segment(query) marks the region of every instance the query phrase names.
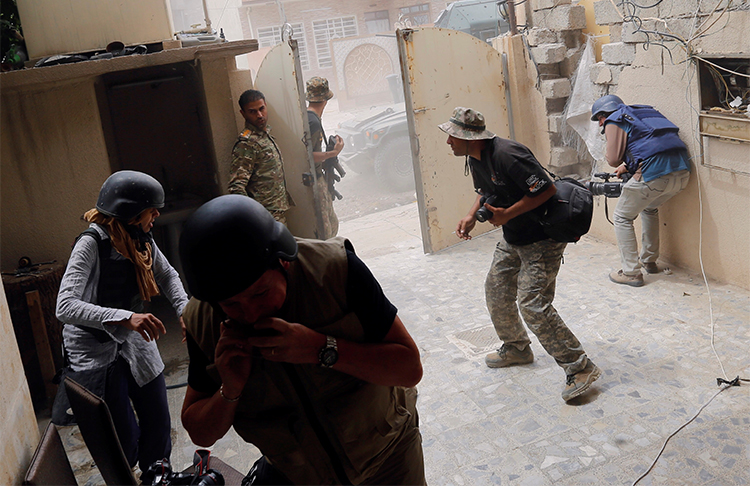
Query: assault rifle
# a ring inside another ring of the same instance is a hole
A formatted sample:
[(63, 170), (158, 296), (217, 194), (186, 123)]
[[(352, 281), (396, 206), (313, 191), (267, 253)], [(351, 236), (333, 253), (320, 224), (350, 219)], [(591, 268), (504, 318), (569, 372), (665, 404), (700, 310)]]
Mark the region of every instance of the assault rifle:
[[(334, 184), (340, 181), (346, 174), (345, 170), (341, 166), (337, 156), (326, 159), (323, 163), (322, 167), (329, 192), (334, 199), (341, 199), (344, 197), (335, 189)], [(332, 151), (336, 144), (336, 137), (332, 134), (328, 139), (326, 145), (326, 151)]]

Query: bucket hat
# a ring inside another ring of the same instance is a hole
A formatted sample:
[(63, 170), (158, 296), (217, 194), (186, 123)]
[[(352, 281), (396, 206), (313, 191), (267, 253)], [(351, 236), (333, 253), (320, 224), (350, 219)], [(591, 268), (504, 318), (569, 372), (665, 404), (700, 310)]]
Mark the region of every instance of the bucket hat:
[(448, 122), (438, 125), (439, 128), (446, 133), (456, 138), (466, 140), (478, 140), (495, 138), (495, 134), (486, 129), (484, 116), (479, 112), (469, 108), (457, 107), (454, 111)]
[(306, 100), (312, 102), (321, 102), (329, 100), (334, 96), (333, 92), (329, 89), (329, 84), (326, 78), (316, 76), (309, 79), (306, 84)]

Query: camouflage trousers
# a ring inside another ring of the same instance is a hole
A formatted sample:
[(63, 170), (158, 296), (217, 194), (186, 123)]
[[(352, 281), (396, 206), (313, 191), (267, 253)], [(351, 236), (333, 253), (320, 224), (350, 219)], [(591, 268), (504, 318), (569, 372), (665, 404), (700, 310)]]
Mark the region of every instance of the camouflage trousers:
[(546, 351), (569, 376), (580, 371), (587, 365), (587, 358), (580, 342), (568, 328), (552, 304), (554, 298), (556, 281), (566, 243), (559, 243), (549, 239), (523, 246), (511, 245), (501, 238), (496, 247), (492, 263), (485, 282), (485, 290), (487, 306), (498, 337), (506, 344), (513, 345), (522, 350), (531, 342), (520, 317), (537, 337)]
[(317, 190), (321, 198), (320, 205), (322, 214), (323, 230), (323, 234), (319, 236), (319, 239), (325, 240), (333, 237), (337, 235), (339, 227), (339, 222), (333, 207), (333, 198), (328, 188), (326, 180), (321, 176), (316, 179)]

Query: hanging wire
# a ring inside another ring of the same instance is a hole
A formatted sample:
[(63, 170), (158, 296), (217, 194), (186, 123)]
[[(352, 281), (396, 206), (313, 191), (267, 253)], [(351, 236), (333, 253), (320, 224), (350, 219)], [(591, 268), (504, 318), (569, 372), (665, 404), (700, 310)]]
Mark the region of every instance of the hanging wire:
[(719, 69), (735, 75), (750, 78), (750, 74), (738, 73), (740, 72), (733, 71), (711, 62), (706, 59), (703, 58), (698, 56), (692, 56), (693, 58), (701, 61), (717, 69)]
[(229, 1), (230, 0), (227, 0), (225, 3), (218, 21), (216, 25), (219, 27), (223, 18), (223, 16), (227, 8)]

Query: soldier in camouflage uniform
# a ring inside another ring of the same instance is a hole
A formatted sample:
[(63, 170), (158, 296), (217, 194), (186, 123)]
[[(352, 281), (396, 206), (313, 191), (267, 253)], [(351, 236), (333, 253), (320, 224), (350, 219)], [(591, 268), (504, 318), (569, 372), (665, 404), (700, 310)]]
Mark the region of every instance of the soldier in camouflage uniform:
[(233, 148), (228, 193), (246, 195), (258, 201), (281, 223), (286, 224), (285, 213), (293, 203), (286, 189), (282, 158), (278, 147), (267, 126), (267, 115), (264, 95), (260, 91), (248, 90), (241, 95), (239, 102), (240, 112), (245, 120), (245, 129), (241, 132)]
[[(568, 376), (561, 396), (566, 402), (584, 393), (601, 374), (601, 370), (588, 358), (577, 338), (567, 327), (553, 306), (556, 280), (566, 244), (548, 238), (536, 217), (544, 213), (543, 204), (556, 193), (556, 188), (530, 150), (519, 143), (498, 137), (486, 129), (484, 117), (475, 110), (457, 107), (448, 121), (438, 127), (449, 135), (447, 142), (456, 156), (466, 157), (466, 174), (471, 169), (474, 185), (479, 193), (470, 211), (457, 225), (456, 233), (459, 238), (468, 240), (477, 220), (476, 212), (482, 208), (487, 221), (503, 228), (503, 238), (498, 242), (485, 284), (486, 301), (495, 330), (503, 343), (500, 349), (486, 356), (485, 362), (491, 369), (532, 363), (534, 359), (528, 336), (520, 317), (538, 338), (544, 348)], [(496, 196), (492, 206), (482, 200), (482, 196)]]
[(336, 143), (332, 151), (325, 151), (326, 137), (322, 125), (322, 114), (328, 102), (334, 95), (330, 89), (327, 79), (315, 76), (308, 80), (306, 84), (306, 99), (308, 103), (308, 118), (313, 146), (313, 156), (316, 168), (316, 181), (317, 191), (321, 198), (321, 209), (323, 214), (324, 234), (321, 239), (330, 238), (337, 235), (339, 223), (333, 207), (333, 199), (322, 171), (323, 162), (330, 158), (338, 156), (344, 146), (343, 140), (336, 134)]

